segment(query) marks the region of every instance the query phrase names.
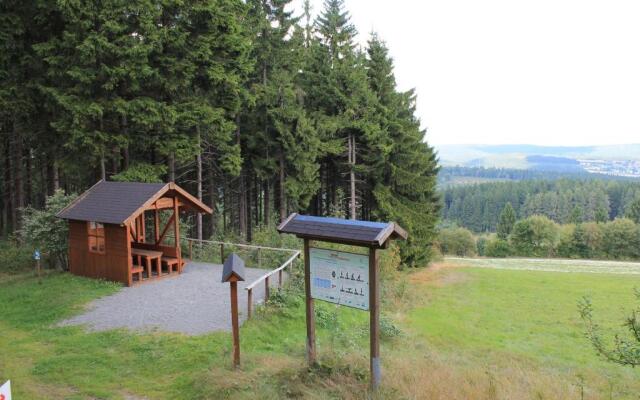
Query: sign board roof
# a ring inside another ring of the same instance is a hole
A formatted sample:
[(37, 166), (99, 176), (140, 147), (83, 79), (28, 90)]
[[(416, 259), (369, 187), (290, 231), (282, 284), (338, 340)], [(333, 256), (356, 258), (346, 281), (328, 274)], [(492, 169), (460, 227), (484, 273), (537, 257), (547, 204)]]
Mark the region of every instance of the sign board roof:
[(278, 228), (278, 232), (294, 234), (299, 237), (313, 240), (317, 240), (369, 247), (382, 247), (390, 239), (407, 239), (407, 232), (394, 222), (376, 222), (344, 219), (328, 217), (321, 217), (301, 215), (294, 213), (289, 216)]
[(233, 253), (225, 260), (223, 267), (222, 282), (228, 282), (234, 275), (240, 281), (244, 281), (245, 269), (245, 263), (237, 254)]

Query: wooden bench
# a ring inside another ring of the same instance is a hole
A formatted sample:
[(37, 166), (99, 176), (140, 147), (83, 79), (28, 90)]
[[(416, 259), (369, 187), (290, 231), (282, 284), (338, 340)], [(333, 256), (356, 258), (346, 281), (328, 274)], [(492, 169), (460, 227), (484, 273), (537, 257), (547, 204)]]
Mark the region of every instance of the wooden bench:
[(133, 276), (138, 275), (138, 282), (141, 282), (142, 280), (142, 274), (144, 270), (145, 269), (141, 266), (137, 265), (133, 265), (131, 270), (132, 278), (133, 280)]
[(166, 264), (168, 269), (168, 273), (171, 274), (174, 268), (177, 273), (179, 270), (178, 259), (176, 258), (164, 256), (162, 258), (162, 263)]

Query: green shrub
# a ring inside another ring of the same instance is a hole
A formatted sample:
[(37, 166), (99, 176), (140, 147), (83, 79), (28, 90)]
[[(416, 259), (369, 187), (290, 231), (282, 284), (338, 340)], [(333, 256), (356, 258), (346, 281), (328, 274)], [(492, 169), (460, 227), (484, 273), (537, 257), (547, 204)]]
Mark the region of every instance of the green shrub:
[(33, 248), (26, 245), (21, 246), (11, 241), (2, 241), (0, 244), (0, 272), (13, 273), (30, 270), (34, 268), (34, 262), (32, 258)]
[(512, 250), (510, 244), (506, 240), (500, 239), (496, 237), (487, 241), (485, 248), (485, 255), (488, 257), (503, 258), (512, 255)]
[(464, 228), (445, 228), (440, 230), (438, 238), (439, 247), (442, 254), (451, 254), (461, 256), (471, 256), (475, 255), (476, 249), (476, 243), (472, 232)]
[(134, 182), (157, 183), (161, 183), (163, 182), (161, 177), (166, 173), (167, 167), (163, 165), (155, 165), (141, 162), (132, 165), (125, 170), (111, 177), (112, 180), (122, 182)]
[(397, 337), (401, 335), (402, 333), (401, 329), (395, 324), (393, 320), (385, 316), (380, 316), (380, 332), (381, 338), (385, 339), (389, 339)]
[(513, 229), (511, 237), (511, 243), (512, 243), (517, 255), (539, 257), (546, 257), (553, 256), (558, 235), (558, 225), (554, 222), (545, 216), (535, 215), (525, 219), (517, 221)]
[(337, 330), (339, 326), (338, 315), (335, 307), (327, 305), (326, 304), (317, 302), (314, 307), (315, 311), (315, 318), (317, 326), (321, 328), (327, 329), (332, 331)]
[(477, 254), (480, 256), (485, 256), (486, 251), (486, 247), (489, 240), (486, 236), (482, 236), (477, 239), (476, 244)]
[(31, 207), (27, 207), (23, 212), (21, 235), (28, 244), (34, 248), (38, 248), (52, 260), (57, 267), (66, 268), (68, 264), (68, 225), (67, 221), (57, 217), (56, 214), (73, 201), (77, 195), (67, 195), (61, 190), (57, 190), (54, 194), (46, 199), (45, 208), (40, 210)]

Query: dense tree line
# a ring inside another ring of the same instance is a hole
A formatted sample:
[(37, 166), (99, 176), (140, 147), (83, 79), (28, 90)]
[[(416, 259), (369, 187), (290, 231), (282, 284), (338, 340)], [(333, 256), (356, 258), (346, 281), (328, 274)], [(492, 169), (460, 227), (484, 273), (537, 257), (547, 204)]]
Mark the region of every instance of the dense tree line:
[(442, 215), (445, 220), (454, 222), (475, 232), (495, 232), (498, 225), (500, 213), (507, 204), (512, 205), (516, 218), (521, 219), (536, 215), (543, 215), (556, 222), (563, 224), (593, 221), (598, 222), (610, 221), (628, 214), (634, 201), (640, 198), (640, 181), (590, 179), (586, 180), (560, 179), (558, 180), (531, 180), (488, 183), (450, 187), (442, 190), (443, 206)]
[[(462, 256), (476, 255), (494, 257), (520, 256), (525, 257), (551, 257), (593, 259), (628, 260), (640, 259), (640, 213), (631, 213), (629, 218), (617, 218), (613, 221), (599, 222), (586, 222), (559, 224), (542, 215), (534, 215), (518, 220), (513, 219), (513, 210), (508, 203), (500, 214), (500, 228), (496, 234), (474, 235), (470, 230), (460, 227), (444, 227), (440, 229), (437, 242), (440, 252)], [(640, 201), (636, 201), (634, 205), (640, 208)]]
[(155, 181), (177, 181), (213, 207), (213, 216), (195, 222), (194, 234), (200, 237), (235, 234), (250, 241), (255, 227), (271, 226), (293, 211), (374, 220), (396, 220), (410, 231), (410, 242), (402, 247), (406, 262), (417, 264), (424, 262), (440, 209), (436, 191), (437, 160), (415, 115), (415, 92), (396, 89), (392, 60), (383, 41), (373, 34), (364, 50), (356, 44), (357, 33), (341, 0), (327, 0), (317, 19), (312, 20), (308, 2), (302, 17), (292, 14), (290, 0), (162, 0), (89, 2), (7, 0), (0, 3), (0, 232), (6, 235), (19, 228), (19, 213), (25, 206), (44, 207), (46, 197), (60, 187), (69, 193), (83, 191), (100, 179)]

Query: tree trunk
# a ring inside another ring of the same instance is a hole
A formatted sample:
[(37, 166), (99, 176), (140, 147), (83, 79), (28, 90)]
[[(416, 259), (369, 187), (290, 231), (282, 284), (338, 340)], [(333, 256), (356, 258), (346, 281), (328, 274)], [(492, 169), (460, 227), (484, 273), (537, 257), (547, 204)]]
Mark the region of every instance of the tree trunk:
[(6, 236), (10, 233), (13, 224), (12, 197), (12, 191), (11, 184), (12, 180), (11, 165), (11, 144), (9, 139), (7, 139), (5, 150), (6, 150), (5, 156), (4, 181), (3, 197), (4, 213), (4, 228), (5, 232), (4, 236)]
[(171, 152), (168, 157), (168, 165), (169, 173), (168, 178), (169, 182), (175, 182), (175, 153)]
[(106, 180), (106, 169), (104, 153), (102, 153), (100, 159), (100, 166), (101, 180)]
[(285, 186), (285, 168), (284, 155), (281, 151), (279, 158), (279, 202), (280, 222), (283, 222), (286, 218), (286, 209)]
[(250, 176), (252, 175), (248, 174), (247, 177), (247, 183), (245, 192), (244, 197), (246, 197), (246, 237), (248, 242), (252, 242), (252, 227), (253, 229), (252, 222), (252, 201), (251, 201), (253, 193), (253, 187)]
[(120, 157), (120, 151), (119, 147), (115, 146), (113, 150), (112, 159), (112, 169), (110, 172), (110, 176), (117, 174), (119, 169)]
[(271, 226), (270, 207), (270, 182), (267, 178), (264, 182), (264, 186), (263, 190), (264, 194), (263, 207), (263, 223), (267, 226)]
[[(245, 175), (246, 171), (244, 166), (242, 166), (239, 178), (238, 193), (238, 229), (241, 236), (245, 237), (247, 229), (247, 203), (246, 205), (247, 197), (245, 179)], [(239, 147), (241, 146), (240, 128), (240, 124), (239, 115), (236, 115), (236, 142)]]
[(20, 209), (24, 207), (23, 169), (22, 167), (23, 151), (23, 139), (20, 131), (17, 127), (14, 121), (13, 133), (14, 143), (13, 154), (14, 158), (12, 168), (13, 166), (13, 177), (14, 203), (12, 208), (13, 214), (13, 224), (14, 230), (20, 229), (20, 222), (18, 213)]
[(25, 169), (26, 167), (25, 186), (25, 205), (29, 205), (33, 203), (33, 194), (32, 190), (33, 178), (32, 176), (33, 172), (33, 167), (32, 163), (33, 157), (33, 149), (29, 148), (27, 152), (26, 162)]
[(209, 186), (208, 190), (209, 196), (209, 206), (212, 210), (212, 213), (209, 218), (209, 229), (207, 232), (207, 237), (211, 237), (215, 232), (217, 225), (217, 217), (216, 201), (217, 197), (216, 194), (214, 170), (212, 166), (209, 166), (209, 175), (208, 173), (209, 181)]
[(355, 220), (356, 218), (356, 197), (355, 174), (355, 162), (356, 164), (355, 155), (355, 137), (350, 133), (348, 138), (349, 146), (348, 144), (349, 156), (350, 178), (350, 219)]
[(122, 148), (122, 170), (125, 170), (129, 168), (130, 157), (129, 152), (129, 139), (128, 122), (126, 114), (122, 116), (121, 123), (122, 127), (122, 131), (127, 140), (126, 144)]
[[(196, 156), (196, 171), (197, 175), (196, 179), (197, 189), (197, 198), (202, 202), (203, 198), (202, 183), (202, 156), (200, 136), (200, 130), (198, 125), (197, 128), (197, 134), (198, 148), (198, 152)], [(196, 215), (196, 231), (198, 240), (203, 240), (202, 213), (198, 212)]]
[(59, 168), (55, 157), (54, 155), (52, 162), (52, 188), (54, 192), (60, 189), (60, 183)]

